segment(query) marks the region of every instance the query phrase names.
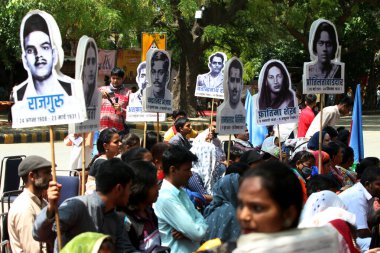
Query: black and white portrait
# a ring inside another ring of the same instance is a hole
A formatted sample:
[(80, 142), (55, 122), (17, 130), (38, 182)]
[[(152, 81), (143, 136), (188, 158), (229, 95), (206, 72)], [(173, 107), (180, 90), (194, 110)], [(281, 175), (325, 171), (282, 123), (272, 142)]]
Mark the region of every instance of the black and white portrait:
[(312, 62), (306, 63), (305, 62), (304, 71), (304, 93), (323, 93), (332, 94), (341, 93), (344, 89), (344, 63), (340, 62), (340, 54), (338, 36), (334, 25), (329, 20), (318, 19), (311, 27), (309, 42), (309, 49)]
[(171, 61), (170, 55), (166, 51), (157, 49), (150, 49), (147, 54), (146, 69), (146, 73), (148, 80), (148, 86), (144, 89), (147, 91), (143, 93), (143, 110), (146, 112), (172, 112), (172, 95), (168, 87), (170, 81)]
[[(75, 114), (68, 121), (75, 122), (81, 122), (85, 117), (85, 106), (82, 100), (83, 94), (83, 88), (73, 79), (64, 75), (60, 72), (63, 62), (63, 53), (61, 35), (57, 24), (52, 16), (45, 12), (36, 10), (28, 13), (22, 20), (20, 31), (20, 39), (22, 51), (22, 61), (25, 69), (28, 73), (28, 79), (14, 88), (13, 92), (15, 100), (15, 105), (11, 112), (18, 121), (14, 122), (14, 126), (23, 127), (42, 124), (42, 125), (57, 124), (64, 122), (66, 114)], [(20, 114), (29, 115), (28, 119)], [(59, 120), (57, 116), (62, 116)], [(35, 118), (31, 117), (35, 114)]]
[(84, 59), (82, 76), (83, 88), (85, 99), (86, 107), (91, 108), (99, 106), (99, 102), (97, 88), (97, 75), (98, 71), (97, 58), (97, 47), (95, 42), (93, 39), (89, 39), (86, 46)]
[(293, 107), (296, 105), (295, 98), (295, 94), (291, 87), (290, 76), (283, 63), (279, 61), (271, 61), (270, 63), (266, 64), (262, 78), (259, 82), (259, 95), (258, 102), (260, 110), (265, 110), (266, 108), (279, 109), (289, 107)]
[(259, 85), (259, 89), (258, 96), (256, 100), (256, 121), (258, 125), (272, 125), (285, 123), (298, 122), (298, 106), (295, 94), (291, 87), (291, 79), (288, 71), (284, 63), (278, 60), (270, 60), (264, 64), (260, 72), (258, 83)]
[(224, 75), (225, 77), (223, 85), (224, 85), (224, 101), (217, 109), (217, 132), (221, 134), (232, 134), (244, 132), (246, 125), (246, 111), (244, 106), (241, 100), (241, 93), (243, 89), (243, 65), (239, 59), (233, 56), (226, 64), (224, 71)]
[(225, 54), (221, 52), (216, 52), (209, 57), (209, 61), (208, 66), (210, 71), (204, 74), (198, 75), (197, 79), (196, 84), (195, 96), (220, 98), (223, 98), (223, 84), (224, 76), (223, 72), (227, 58)]
[(136, 81), (138, 85), (138, 89), (135, 93), (131, 93), (129, 99), (129, 106), (142, 106), (142, 97), (144, 92), (147, 85), (146, 66), (146, 61), (144, 61), (139, 64), (137, 68), (137, 72)]

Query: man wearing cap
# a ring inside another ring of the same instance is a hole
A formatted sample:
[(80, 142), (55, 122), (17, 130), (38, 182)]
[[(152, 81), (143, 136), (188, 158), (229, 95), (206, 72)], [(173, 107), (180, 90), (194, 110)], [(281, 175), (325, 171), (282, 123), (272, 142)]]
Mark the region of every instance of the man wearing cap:
[(36, 253), (47, 252), (47, 248), (46, 243), (35, 241), (32, 236), (32, 230), (34, 221), (36, 217), (47, 204), (47, 201), (43, 199), (43, 196), (46, 191), (51, 180), (51, 163), (44, 158), (39, 156), (27, 156), (20, 164), (18, 168), (18, 174), (22, 179), (24, 183), (24, 190), (16, 199), (13, 203), (9, 211), (8, 218), (8, 230), (12, 252), (19, 252)]

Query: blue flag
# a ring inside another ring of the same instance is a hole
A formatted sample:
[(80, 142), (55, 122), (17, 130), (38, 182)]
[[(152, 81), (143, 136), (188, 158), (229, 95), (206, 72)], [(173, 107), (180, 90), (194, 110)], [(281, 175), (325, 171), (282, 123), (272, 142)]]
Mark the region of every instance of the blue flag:
[(354, 151), (354, 157), (355, 163), (357, 163), (361, 161), (364, 157), (363, 133), (362, 122), (362, 107), (360, 89), (360, 84), (358, 84), (356, 90), (353, 109), (352, 116), (351, 126), (350, 147), (352, 147)]
[(246, 102), (245, 100), (246, 117), (246, 121), (249, 134), (249, 140), (253, 145), (254, 147), (261, 146), (268, 132), (266, 126), (257, 125), (256, 123), (256, 119), (255, 115), (256, 113), (255, 108), (256, 110), (256, 104), (257, 94), (256, 94), (252, 96), (248, 90), (247, 89)]

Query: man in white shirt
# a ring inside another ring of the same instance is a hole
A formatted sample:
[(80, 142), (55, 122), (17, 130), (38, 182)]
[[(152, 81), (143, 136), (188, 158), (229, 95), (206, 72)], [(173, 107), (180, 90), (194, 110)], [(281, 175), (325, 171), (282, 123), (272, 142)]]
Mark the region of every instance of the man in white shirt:
[(25, 187), (23, 191), (16, 199), (9, 210), (8, 219), (8, 230), (12, 252), (39, 253), (43, 253), (47, 252), (46, 243), (35, 241), (32, 236), (33, 223), (36, 217), (40, 212), (42, 208), (46, 206), (47, 202), (43, 198), (43, 194), (45, 193), (51, 179), (51, 163), (44, 158), (37, 156), (27, 156), (20, 164), (18, 168), (18, 174), (23, 180), (25, 184)]
[(367, 221), (368, 215), (370, 208), (370, 200), (374, 197), (380, 198), (380, 168), (376, 166), (371, 166), (366, 169), (363, 173), (360, 181), (350, 188), (341, 193), (339, 196), (342, 200), (346, 206), (348, 211), (356, 215), (357, 241), (362, 251), (368, 250), (371, 240), (371, 232)]
[[(322, 127), (322, 129), (326, 127), (326, 126), (330, 126), (334, 127), (341, 116), (344, 116), (349, 114), (352, 109), (353, 105), (353, 101), (350, 97), (346, 96), (339, 102), (339, 104), (338, 105), (325, 107), (323, 110)], [(320, 119), (321, 115), (319, 112), (312, 122), (307, 132), (306, 133), (305, 137), (310, 138), (317, 132), (320, 131)]]

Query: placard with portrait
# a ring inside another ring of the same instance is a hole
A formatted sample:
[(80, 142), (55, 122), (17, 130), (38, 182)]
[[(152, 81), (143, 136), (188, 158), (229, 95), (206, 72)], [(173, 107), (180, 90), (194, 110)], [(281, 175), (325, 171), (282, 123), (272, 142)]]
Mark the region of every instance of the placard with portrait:
[(290, 76), (284, 63), (278, 60), (270, 60), (264, 64), (260, 72), (258, 83), (259, 83), (259, 91), (256, 103), (256, 120), (258, 125), (272, 125), (284, 123), (298, 122), (298, 117), (299, 111), (295, 93), (292, 89)]
[(337, 94), (344, 93), (344, 84), (345, 86), (344, 71), (345, 65), (340, 60), (340, 49), (337, 32), (333, 23), (324, 19), (319, 19), (314, 21), (310, 28), (309, 49), (311, 62), (304, 62), (303, 79), (303, 94)]
[(38, 126), (45, 126), (83, 122), (86, 118), (86, 111), (82, 85), (81, 80), (76, 80), (62, 74), (60, 70), (62, 66), (64, 58), (61, 35), (57, 23), (51, 15), (43, 11), (35, 10), (26, 14), (22, 21), (20, 29), (20, 38), (22, 53), (21, 57), (24, 67), (28, 74), (28, 79), (16, 86), (13, 90), (14, 100), (15, 104), (12, 108), (12, 116), (13, 118), (12, 127), (19, 128)]
[(148, 83), (144, 93), (142, 102), (143, 104), (143, 112), (153, 112), (172, 113), (172, 94), (168, 87), (170, 82), (171, 74), (171, 60), (170, 56), (168, 52), (164, 50), (154, 49), (150, 49), (147, 54), (146, 71)]
[(217, 52), (210, 55), (209, 60), (208, 66), (210, 71), (207, 73), (198, 75), (197, 78), (195, 92), (195, 96), (202, 97), (214, 98), (219, 99), (224, 99), (224, 87), (223, 80), (225, 64), (227, 60), (226, 54), (222, 52)]
[(241, 93), (243, 89), (243, 64), (237, 57), (233, 57), (226, 63), (226, 67), (224, 69), (224, 79), (223, 83), (224, 93), (224, 101), (217, 109), (216, 124), (217, 122), (217, 133), (222, 134), (239, 134), (244, 132), (246, 128), (246, 111), (244, 106), (241, 100)]

